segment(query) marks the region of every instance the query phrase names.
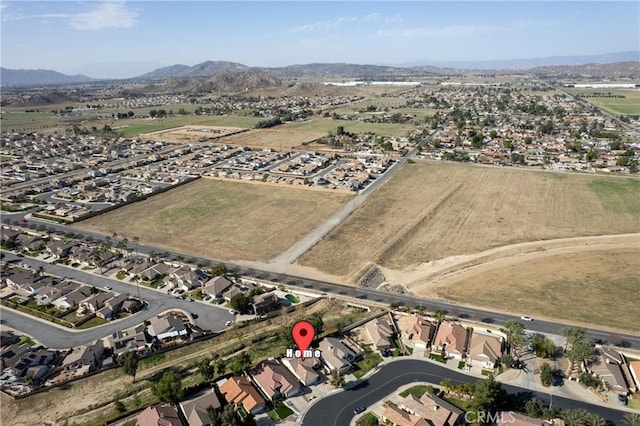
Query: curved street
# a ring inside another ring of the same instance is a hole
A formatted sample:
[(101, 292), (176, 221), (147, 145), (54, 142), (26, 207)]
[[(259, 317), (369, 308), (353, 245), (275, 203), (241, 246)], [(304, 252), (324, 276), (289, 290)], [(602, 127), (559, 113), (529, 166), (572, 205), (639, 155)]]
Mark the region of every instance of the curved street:
[[(415, 382), (424, 382), (438, 384), (445, 378), (449, 378), (454, 384), (469, 383), (477, 381), (476, 377), (466, 375), (435, 364), (429, 361), (411, 360), (400, 360), (387, 363), (355, 389), (339, 392), (321, 399), (310, 408), (302, 419), (302, 426), (338, 426), (349, 425), (354, 416), (354, 409), (361, 406), (368, 407), (394, 392), (401, 386)], [(597, 405), (565, 398), (553, 395), (553, 404), (565, 409), (575, 409), (582, 408), (599, 415), (615, 424), (620, 424), (624, 412)], [(503, 384), (503, 388), (510, 394), (524, 393), (531, 398), (536, 397), (548, 404), (550, 400), (550, 394), (542, 393), (519, 387)]]
[[(73, 330), (3, 307), (1, 318), (3, 323), (15, 329), (23, 332), (33, 337), (44, 345), (54, 349), (65, 349), (94, 341), (124, 329), (135, 326), (167, 310), (178, 309), (188, 313), (194, 313), (199, 317), (192, 322), (204, 329), (215, 331), (224, 330), (226, 321), (236, 319), (226, 309), (215, 305), (196, 301), (190, 302), (168, 295), (164, 292), (156, 290), (143, 286), (139, 286), (140, 296), (147, 304), (146, 309), (125, 318), (85, 330)], [(28, 264), (34, 269), (42, 266), (45, 272), (99, 288), (103, 288), (108, 285), (116, 292), (136, 296), (138, 289), (136, 285), (79, 270), (75, 268), (49, 263), (26, 257), (20, 258), (11, 253), (3, 251), (6, 260)]]

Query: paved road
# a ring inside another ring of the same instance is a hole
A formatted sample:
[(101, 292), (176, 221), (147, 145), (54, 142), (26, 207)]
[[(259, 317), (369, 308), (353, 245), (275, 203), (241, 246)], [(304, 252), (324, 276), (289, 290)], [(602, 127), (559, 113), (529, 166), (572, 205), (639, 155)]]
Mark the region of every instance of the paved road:
[[(139, 286), (141, 298), (148, 303), (147, 308), (134, 315), (97, 327), (85, 330), (72, 330), (46, 322), (4, 307), (0, 308), (2, 321), (9, 326), (32, 336), (46, 346), (57, 349), (63, 349), (87, 343), (112, 334), (117, 331), (137, 325), (154, 316), (171, 309), (179, 309), (189, 313), (195, 313), (198, 317), (194, 322), (203, 329), (218, 331), (225, 329), (225, 322), (235, 318), (224, 308), (202, 302), (189, 302), (143, 286)], [(18, 263), (27, 263), (35, 269), (40, 266), (44, 267), (46, 273), (62, 277), (66, 277), (74, 281), (102, 288), (109, 286), (116, 292), (129, 294), (135, 297), (138, 289), (136, 285), (123, 282), (69, 267), (51, 264), (31, 258), (19, 258), (10, 253), (4, 252), (6, 260)]]
[[(474, 382), (479, 379), (465, 375), (427, 361), (413, 360), (398, 360), (385, 365), (377, 372), (356, 389), (340, 392), (327, 397), (320, 400), (311, 407), (304, 416), (302, 422), (303, 426), (311, 426), (348, 425), (354, 416), (354, 409), (361, 406), (368, 407), (394, 392), (401, 386), (417, 381), (438, 384), (445, 378), (449, 378), (454, 384)], [(590, 412), (595, 413), (616, 424), (620, 424), (624, 412), (597, 405), (556, 396), (553, 396), (553, 405), (568, 409), (584, 408)], [(530, 396), (539, 398), (549, 404), (550, 396), (546, 393), (541, 393), (518, 387), (507, 385), (502, 386), (511, 394), (524, 393)]]
[[(517, 315), (464, 306), (437, 300), (365, 288), (360, 288), (283, 273), (279, 267), (274, 268), (272, 264), (263, 264), (260, 268), (243, 266), (232, 262), (204, 258), (148, 245), (138, 244), (137, 248), (139, 253), (145, 254), (156, 253), (166, 253), (170, 257), (182, 256), (193, 264), (224, 264), (230, 272), (283, 283), (303, 289), (310, 289), (338, 296), (352, 297), (367, 301), (382, 303), (388, 305), (393, 303), (414, 308), (422, 308), (427, 312), (434, 312), (440, 309), (445, 310), (448, 315), (460, 318), (499, 326), (504, 324), (507, 320), (519, 320), (521, 315), (530, 315), (523, 306)], [(618, 332), (590, 327), (586, 329), (590, 338), (599, 339), (630, 348), (640, 350), (640, 334)], [(526, 324), (529, 330), (546, 334), (560, 335), (563, 328), (575, 326), (575, 324), (535, 319), (535, 321)], [(58, 224), (31, 219), (27, 221), (45, 227), (63, 233), (70, 232), (97, 240), (103, 239), (104, 235), (94, 232), (82, 230)], [(25, 218), (25, 213), (2, 215), (2, 222), (6, 223), (19, 222)], [(212, 325), (221, 327), (225, 322), (214, 321)], [(204, 322), (203, 328), (208, 328)], [(380, 186), (383, 181), (376, 183)]]

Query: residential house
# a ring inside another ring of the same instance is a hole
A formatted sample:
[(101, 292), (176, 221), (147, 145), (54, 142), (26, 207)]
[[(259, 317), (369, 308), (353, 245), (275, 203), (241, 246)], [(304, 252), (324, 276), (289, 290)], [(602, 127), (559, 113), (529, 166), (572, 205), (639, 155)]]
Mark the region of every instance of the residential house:
[(58, 259), (67, 257), (71, 252), (71, 250), (75, 247), (77, 243), (73, 242), (64, 242), (66, 241), (52, 239), (46, 242), (46, 252), (54, 259)]
[(212, 388), (190, 399), (184, 401), (179, 404), (182, 412), (187, 421), (189, 426), (210, 426), (213, 424), (207, 413), (207, 408), (212, 407), (217, 410), (221, 407), (221, 403), (214, 389)]
[(388, 349), (394, 346), (392, 340), (393, 340), (394, 330), (386, 321), (382, 320), (379, 317), (367, 322), (364, 326), (364, 328), (375, 349), (378, 350)]
[(415, 348), (420, 348), (425, 349), (430, 345), (436, 330), (436, 325), (418, 315), (412, 315), (408, 316), (404, 316), (399, 319), (398, 324), (401, 334), (403, 338), (412, 342)]
[(52, 304), (61, 310), (66, 310), (75, 309), (80, 306), (80, 303), (89, 297), (90, 297), (91, 293), (90, 288), (83, 286), (53, 301)]
[(244, 376), (232, 376), (219, 386), (220, 391), (228, 403), (242, 405), (245, 410), (253, 414), (257, 414), (263, 411), (266, 407), (266, 402), (257, 389), (252, 384), (250, 380)]
[(71, 353), (66, 356), (62, 364), (65, 370), (77, 372), (75, 374), (83, 374), (100, 368), (104, 352), (104, 348), (102, 340), (97, 340), (94, 344), (81, 346), (73, 349)]
[(4, 280), (9, 288), (24, 296), (29, 296), (35, 294), (38, 289), (46, 285), (43, 283), (37, 283), (41, 278), (33, 273), (32, 271), (19, 269), (15, 268), (11, 268), (4, 276)]
[(0, 383), (4, 384), (15, 383), (40, 383), (50, 371), (54, 368), (59, 356), (58, 352), (49, 350), (43, 347), (30, 347), (26, 345), (12, 345), (8, 348), (3, 348), (2, 355), (2, 374), (0, 377)]
[(293, 374), (283, 365), (274, 358), (271, 358), (262, 362), (250, 371), (251, 375), (254, 381), (266, 397), (273, 400), (291, 397), (301, 393), (302, 387)]
[(185, 265), (171, 271), (165, 279), (165, 282), (169, 283), (174, 288), (179, 288), (185, 291), (189, 291), (204, 284), (209, 278), (205, 272), (200, 269), (193, 269)]
[(139, 300), (137, 299), (126, 299), (122, 304), (121, 310), (130, 314), (137, 312), (143, 307), (143, 303)]
[(460, 324), (453, 322), (444, 322), (440, 324), (432, 346), (432, 350), (437, 351), (444, 351), (447, 357), (459, 359), (463, 358), (465, 354), (467, 339), (467, 330)]
[(640, 361), (633, 361), (629, 363), (629, 370), (632, 377), (635, 383), (636, 387), (636, 389), (640, 389)]
[(254, 313), (257, 315), (268, 313), (277, 308), (278, 304), (278, 298), (274, 292), (266, 292), (268, 293), (259, 294), (254, 297), (254, 300), (252, 305)]
[(144, 325), (139, 325), (139, 326), (120, 331), (118, 331), (111, 336), (111, 344), (112, 350), (115, 355), (119, 355), (123, 353), (134, 351), (138, 352), (146, 350), (150, 343), (146, 334)]
[(153, 265), (142, 271), (137, 274), (142, 278), (149, 281), (153, 281), (164, 276), (165, 276), (169, 273), (175, 268), (165, 263), (157, 263)]
[(106, 301), (114, 297), (114, 294), (110, 292), (105, 293), (99, 292), (94, 294), (81, 302), (77, 312), (82, 313), (96, 313), (105, 306)]
[(626, 394), (629, 390), (628, 384), (626, 383), (622, 369), (622, 365), (624, 364), (624, 360), (621, 354), (614, 350), (606, 347), (600, 347), (600, 353), (596, 355), (594, 362), (589, 366), (591, 373), (602, 379), (612, 391)]
[(403, 410), (392, 402), (389, 401), (384, 403), (385, 409), (382, 416), (382, 420), (384, 424), (388, 424), (396, 426), (430, 426), (426, 420), (420, 417)]
[(476, 365), (486, 369), (493, 369), (498, 363), (502, 354), (503, 344), (503, 339), (501, 336), (472, 332), (469, 344), (468, 356), (472, 365)]
[(104, 307), (97, 311), (96, 315), (104, 319), (109, 319), (115, 317), (121, 310), (124, 302), (127, 300), (128, 296), (124, 294), (119, 294), (109, 299), (104, 302)]
[(319, 349), (322, 353), (321, 358), (322, 361), (329, 371), (333, 370), (337, 370), (339, 374), (343, 374), (348, 373), (351, 369), (352, 363), (356, 361), (357, 353), (352, 349), (337, 338), (333, 337), (325, 337), (319, 344)]
[(153, 406), (149, 406), (136, 416), (137, 426), (184, 426), (180, 418), (176, 409), (170, 405), (157, 405)]
[(216, 276), (205, 283), (201, 293), (207, 294), (214, 298), (219, 298), (227, 289), (233, 285), (233, 283), (223, 276)]
[(46, 239), (38, 235), (33, 235), (22, 233), (16, 236), (15, 241), (18, 247), (28, 251), (33, 251), (42, 249), (46, 247)]
[(148, 332), (150, 336), (155, 337), (160, 341), (168, 341), (180, 338), (186, 338), (189, 334), (189, 330), (180, 318), (171, 315), (160, 317), (158, 316), (150, 319), (150, 324), (148, 327)]
[(246, 291), (237, 285), (232, 285), (225, 291), (224, 292), (222, 296), (228, 302), (230, 302), (233, 297), (239, 294), (244, 294), (247, 292)]
[(422, 397), (418, 398), (413, 395), (409, 395), (398, 400), (398, 405), (400, 409), (411, 414), (426, 420), (428, 425), (447, 426), (461, 425), (465, 424), (464, 411), (443, 399), (429, 393), (425, 393)]
[(317, 358), (306, 358), (303, 360), (299, 358), (282, 358), (282, 363), (293, 372), (293, 373), (304, 386), (309, 386), (316, 383), (321, 379), (316, 369), (322, 366)]
[[(545, 426), (549, 424), (543, 420), (535, 418), (519, 413), (512, 411), (501, 411), (497, 413), (497, 420), (496, 425), (505, 425), (507, 424), (515, 426)], [(552, 424), (556, 424), (555, 422)]]

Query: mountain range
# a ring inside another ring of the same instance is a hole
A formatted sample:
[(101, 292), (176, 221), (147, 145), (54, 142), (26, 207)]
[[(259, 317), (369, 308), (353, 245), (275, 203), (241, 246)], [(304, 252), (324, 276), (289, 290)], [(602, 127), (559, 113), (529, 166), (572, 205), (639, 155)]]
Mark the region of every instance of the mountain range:
[[(269, 74), (275, 78), (284, 79), (298, 78), (304, 76), (325, 77), (376, 78), (393, 78), (430, 75), (449, 75), (478, 70), (490, 71), (525, 70), (535, 73), (588, 75), (595, 77), (610, 76), (610, 68), (614, 69), (612, 77), (637, 77), (640, 73), (634, 65), (640, 58), (640, 51), (606, 53), (601, 55), (562, 56), (528, 59), (517, 59), (501, 61), (418, 62), (399, 65), (368, 65), (341, 63), (321, 63), (290, 65), (283, 67), (251, 67), (238, 63), (226, 61), (206, 61), (192, 66), (177, 64), (159, 68), (129, 80), (148, 80), (209, 78), (221, 74), (238, 73)], [(19, 70), (0, 68), (0, 84), (6, 86), (17, 86), (80, 83), (97, 81), (83, 74), (69, 75), (50, 70)], [(617, 63), (630, 63), (630, 70), (627, 66), (603, 67), (598, 65)]]

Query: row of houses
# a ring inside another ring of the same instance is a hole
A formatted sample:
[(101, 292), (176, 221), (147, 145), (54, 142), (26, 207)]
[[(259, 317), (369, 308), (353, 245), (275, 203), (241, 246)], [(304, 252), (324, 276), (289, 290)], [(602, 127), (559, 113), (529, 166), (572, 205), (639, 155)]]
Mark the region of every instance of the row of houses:
[(429, 349), (434, 353), (442, 354), (447, 358), (466, 360), (468, 364), (475, 365), (485, 369), (493, 369), (498, 364), (504, 348), (504, 338), (498, 334), (467, 328), (456, 322), (446, 321), (439, 324), (429, 321), (427, 318), (414, 314), (401, 317), (398, 321), (403, 340), (415, 348)]

